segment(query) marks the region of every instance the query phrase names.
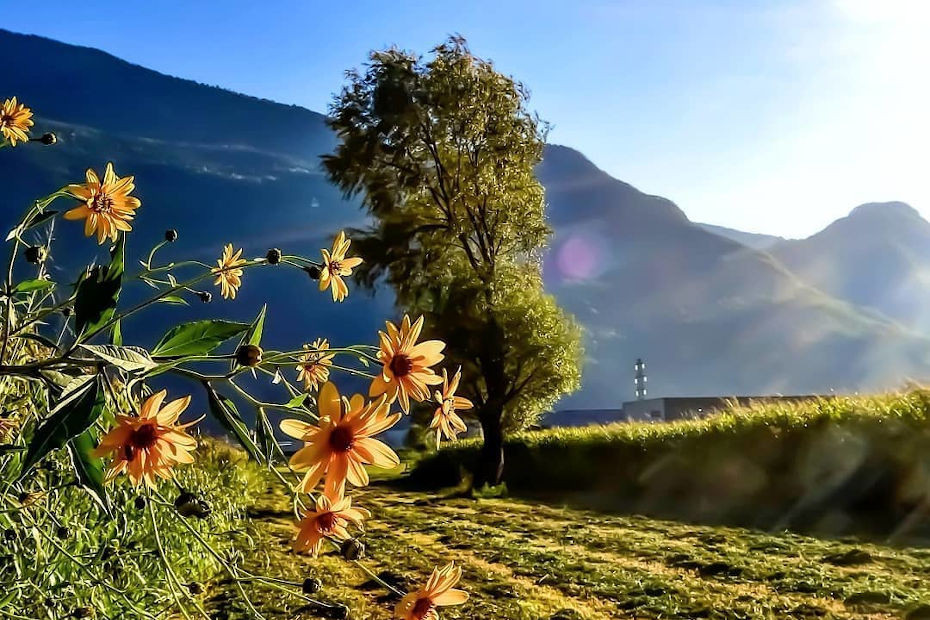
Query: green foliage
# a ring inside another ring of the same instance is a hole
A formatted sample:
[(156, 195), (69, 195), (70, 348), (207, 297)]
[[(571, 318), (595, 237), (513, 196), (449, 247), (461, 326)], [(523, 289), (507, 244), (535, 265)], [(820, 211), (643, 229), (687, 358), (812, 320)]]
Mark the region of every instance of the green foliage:
[(122, 279), (125, 267), (125, 237), (120, 237), (111, 253), (111, 260), (108, 266), (95, 266), (88, 269), (79, 279), (74, 300), (75, 328), (78, 334), (92, 334), (107, 324), (114, 315), (122, 288)]
[[(708, 418), (667, 423), (621, 423), (612, 425), (527, 431), (512, 435), (504, 444), (509, 464), (505, 477), (511, 493), (556, 495), (562, 500), (597, 503), (598, 507), (671, 517), (763, 527), (813, 529), (833, 534), (861, 530), (902, 535), (926, 531), (920, 507), (930, 500), (930, 460), (930, 392), (917, 390), (901, 394), (869, 397), (842, 397), (799, 403), (774, 402), (733, 409)], [(431, 487), (456, 485), (462, 468), (474, 467), (479, 454), (478, 443), (469, 439), (423, 460), (411, 476), (414, 484)]]
[(341, 140), (334, 154), (323, 159), (330, 178), (348, 194), (359, 192), (376, 223), (357, 242), (367, 260), (359, 274), (369, 285), (382, 277), (394, 287), (399, 303), (410, 312), (427, 315), (428, 332), (448, 343), (449, 361), (463, 367), (462, 393), (476, 404), (478, 416), (490, 427), (523, 428), (560, 396), (579, 387), (580, 335), (575, 323), (543, 291), (538, 257), (550, 233), (545, 218), (544, 190), (533, 174), (544, 144), (545, 127), (526, 108), (527, 93), (521, 84), (495, 70), (492, 64), (472, 55), (462, 40), (454, 38), (434, 49), (429, 61), (396, 49), (372, 53), (364, 73), (349, 73), (350, 83), (332, 105), (329, 122)]
[(165, 357), (196, 355), (204, 355), (210, 353), (224, 342), (250, 329), (248, 324), (219, 320), (202, 320), (182, 324), (170, 329), (160, 340), (151, 351), (153, 355)]
[(23, 462), (19, 478), (21, 479), (28, 474), (32, 467), (50, 452), (61, 448), (71, 439), (85, 432), (103, 412), (105, 405), (104, 389), (100, 379), (92, 378), (84, 385), (66, 395), (54, 408), (47, 419), (36, 429)]

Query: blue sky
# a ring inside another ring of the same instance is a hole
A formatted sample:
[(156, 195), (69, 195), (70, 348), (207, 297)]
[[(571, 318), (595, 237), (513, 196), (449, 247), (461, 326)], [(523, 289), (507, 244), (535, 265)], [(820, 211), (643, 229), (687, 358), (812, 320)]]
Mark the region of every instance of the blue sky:
[(693, 220), (794, 237), (809, 235), (864, 201), (905, 200), (930, 217), (930, 61), (930, 0), (648, 0), (604, 2), (577, 0), (419, 2), (274, 0), (268, 1), (53, 1), (31, 2), (27, 10), (2, 10), (16, 0), (0, 0), (1, 27), (95, 47), (163, 72), (322, 111), (342, 82), (344, 69), (362, 64), (369, 49), (392, 45), (424, 52), (451, 32), (466, 35), (474, 51), (525, 82), (533, 94), (531, 106), (554, 125), (550, 140), (578, 148), (613, 176), (677, 202)]

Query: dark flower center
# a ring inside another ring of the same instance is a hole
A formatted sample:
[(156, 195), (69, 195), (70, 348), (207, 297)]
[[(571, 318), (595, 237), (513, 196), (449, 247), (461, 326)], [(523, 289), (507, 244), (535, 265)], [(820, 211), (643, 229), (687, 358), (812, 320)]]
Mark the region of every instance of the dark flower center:
[(327, 512), (318, 516), (316, 521), (317, 527), (319, 532), (325, 534), (332, 532), (336, 524), (337, 516), (332, 512)]
[(129, 442), (132, 447), (138, 449), (146, 449), (150, 448), (156, 443), (157, 437), (157, 430), (155, 424), (145, 424), (132, 431), (129, 438)]
[(93, 198), (90, 207), (92, 210), (98, 213), (107, 213), (111, 211), (114, 203), (112, 197), (105, 193), (96, 193)]
[(343, 453), (350, 451), (353, 447), (355, 438), (351, 429), (346, 426), (336, 426), (331, 432), (329, 438), (329, 445), (334, 452)]
[(341, 269), (341, 265), (339, 261), (331, 261), (328, 265), (329, 272), (333, 275), (337, 275)]
[(418, 598), (412, 610), (412, 612), (416, 618), (425, 618), (427, 615), (435, 606), (432, 600), (428, 598)]
[(5, 126), (12, 125), (14, 120), (12, 116), (4, 114), (0, 116), (0, 126)]
[(413, 362), (406, 354), (397, 354), (392, 358), (389, 366), (394, 376), (399, 378), (410, 374), (413, 368)]

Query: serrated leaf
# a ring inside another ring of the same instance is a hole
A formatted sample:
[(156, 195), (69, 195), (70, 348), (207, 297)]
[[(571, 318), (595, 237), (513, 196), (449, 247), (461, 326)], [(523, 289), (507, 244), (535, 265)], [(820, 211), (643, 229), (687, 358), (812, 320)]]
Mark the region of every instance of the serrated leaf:
[(12, 291), (13, 294), (23, 294), (51, 288), (55, 286), (55, 283), (49, 280), (41, 279), (31, 279), (29, 280), (25, 280), (17, 284)]
[(90, 428), (68, 442), (68, 449), (78, 482), (109, 516), (110, 509), (104, 485), (104, 469), (102, 459), (93, 455), (92, 452), (96, 444), (96, 436)]
[(112, 251), (110, 265), (103, 267), (98, 265), (84, 274), (78, 282), (74, 305), (75, 317), (75, 328), (78, 334), (93, 333), (111, 319), (114, 313), (120, 296), (125, 257), (125, 235), (121, 235)]
[(112, 365), (129, 372), (134, 372), (152, 369), (157, 365), (146, 350), (140, 347), (107, 345), (80, 345), (81, 348)]
[(152, 350), (152, 355), (161, 357), (172, 356), (202, 355), (209, 353), (225, 341), (248, 330), (249, 324), (219, 320), (203, 320), (178, 325), (167, 332)]
[(32, 468), (37, 463), (50, 452), (61, 448), (70, 440), (88, 429), (104, 410), (105, 406), (104, 392), (99, 377), (86, 382), (85, 386), (74, 391), (61, 400), (34, 433), (20, 471), (19, 480), (23, 478)]
[(250, 434), (247, 426), (241, 417), (234, 403), (228, 398), (216, 392), (208, 382), (203, 382), (208, 394), (209, 407), (212, 414), (228, 432), (232, 434), (249, 455), (258, 462), (263, 462), (263, 455)]

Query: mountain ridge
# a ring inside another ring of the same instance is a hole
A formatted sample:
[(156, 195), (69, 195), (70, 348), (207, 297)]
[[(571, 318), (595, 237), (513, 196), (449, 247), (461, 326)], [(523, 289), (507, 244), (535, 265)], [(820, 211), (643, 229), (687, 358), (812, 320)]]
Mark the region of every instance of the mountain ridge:
[[(582, 391), (561, 403), (561, 407), (612, 407), (632, 397), (632, 362), (639, 356), (648, 360), (654, 394), (687, 395), (881, 389), (907, 378), (930, 375), (930, 342), (876, 309), (864, 310), (844, 298), (829, 295), (785, 266), (778, 257), (701, 228), (670, 200), (645, 193), (607, 174), (576, 149), (549, 144), (536, 173), (545, 187), (554, 237), (543, 264), (547, 287), (586, 328), (588, 352)], [(9, 188), (6, 205), (24, 204), (66, 181), (83, 178), (84, 168), (115, 160), (119, 174), (134, 174), (142, 202), (130, 252), (140, 252), (160, 239), (165, 228), (180, 229), (182, 244), (195, 235), (190, 251), (211, 262), (226, 241), (245, 247), (247, 255), (261, 256), (272, 245), (311, 255), (328, 244), (335, 230), (365, 223), (358, 204), (327, 182), (316, 159), (336, 142), (321, 115), (181, 79), (132, 65), (105, 53), (87, 55), (58, 42), (46, 50), (41, 37), (31, 37), (26, 46), (18, 35), (0, 30), (0, 52), (7, 58), (33, 56), (33, 75), (12, 77), (7, 87), (38, 112), (39, 130), (47, 117), (62, 139), (56, 147), (4, 150), (0, 181)], [(246, 280), (235, 305), (216, 300), (207, 314), (246, 320), (268, 301), (267, 339), (272, 346), (327, 337), (333, 343), (372, 342), (383, 319), (396, 316), (391, 292), (382, 287), (372, 298), (355, 288), (345, 304), (330, 304), (309, 279), (291, 271), (269, 270)], [(115, 88), (127, 79), (134, 93), (151, 94), (136, 108), (112, 100), (94, 101), (95, 108), (72, 104), (80, 91), (63, 89), (92, 70), (101, 83)], [(194, 314), (193, 309), (171, 308), (149, 323), (128, 322), (124, 332), (145, 345), (169, 323)], [(92, 250), (78, 228), (63, 223), (56, 231), (56, 256), (87, 256)], [(249, 132), (238, 133), (243, 112), (249, 112)], [(180, 111), (189, 115), (182, 124), (165, 123)], [(78, 72), (63, 82), (62, 73)]]

